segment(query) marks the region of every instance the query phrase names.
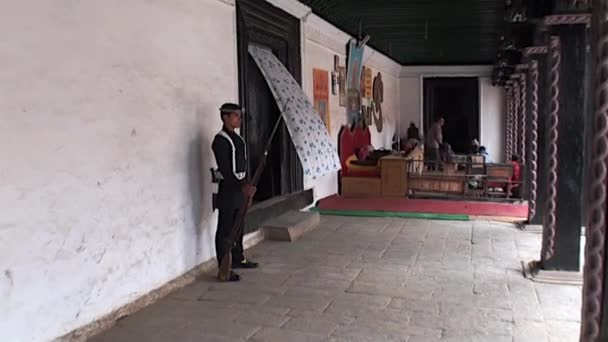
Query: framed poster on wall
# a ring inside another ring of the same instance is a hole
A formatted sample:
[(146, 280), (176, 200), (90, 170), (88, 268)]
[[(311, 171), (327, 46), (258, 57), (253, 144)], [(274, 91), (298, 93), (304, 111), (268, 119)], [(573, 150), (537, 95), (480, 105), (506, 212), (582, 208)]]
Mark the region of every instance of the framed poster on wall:
[(313, 101), (314, 107), (317, 112), (320, 116), (326, 127), (329, 132), (331, 128), (330, 124), (329, 103), (329, 74), (327, 70), (317, 69), (313, 69)]

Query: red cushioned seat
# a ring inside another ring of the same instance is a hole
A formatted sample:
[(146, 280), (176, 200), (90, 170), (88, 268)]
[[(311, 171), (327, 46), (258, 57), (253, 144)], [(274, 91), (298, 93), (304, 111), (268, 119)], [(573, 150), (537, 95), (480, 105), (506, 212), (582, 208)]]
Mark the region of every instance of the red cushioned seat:
[(339, 153), (342, 169), (342, 177), (374, 177), (372, 178), (380, 177), (380, 170), (353, 170), (349, 170), (347, 162), (348, 158), (354, 154), (355, 154), (355, 150), (371, 144), (371, 134), (368, 128), (356, 127), (352, 132), (348, 126), (343, 126), (340, 132), (338, 145)]

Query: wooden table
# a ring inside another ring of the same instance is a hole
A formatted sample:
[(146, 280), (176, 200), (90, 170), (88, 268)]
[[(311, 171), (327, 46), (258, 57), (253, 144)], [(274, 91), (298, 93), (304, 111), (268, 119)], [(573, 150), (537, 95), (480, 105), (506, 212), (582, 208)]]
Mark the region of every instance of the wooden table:
[(407, 180), (408, 176), (407, 171), (407, 159), (399, 155), (391, 155), (380, 158), (381, 178), (381, 190), (382, 196), (393, 197), (402, 197), (406, 195), (407, 191)]

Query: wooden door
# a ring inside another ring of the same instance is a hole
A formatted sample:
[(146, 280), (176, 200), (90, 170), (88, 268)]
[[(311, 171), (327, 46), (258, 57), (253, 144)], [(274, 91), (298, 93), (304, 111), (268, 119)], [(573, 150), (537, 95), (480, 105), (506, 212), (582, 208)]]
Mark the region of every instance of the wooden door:
[(424, 122), (423, 126), (425, 135), (437, 118), (441, 116), (445, 119), (445, 124), (443, 130), (443, 138), (444, 142), (449, 143), (454, 151), (459, 154), (465, 154), (469, 152), (469, 148), (473, 139), (479, 140), (480, 134), (480, 112), (479, 83), (478, 78), (462, 78), (425, 78), (423, 83), (424, 85)]
[[(250, 175), (254, 172), (263, 153), (264, 146), (280, 113), (278, 107), (267, 83), (257, 65), (248, 52), (248, 44), (253, 43), (268, 48), (286, 67), (298, 82), (301, 82), (300, 45), (300, 24), (298, 19), (264, 1), (248, 0), (237, 0), (237, 25), (238, 37), (240, 102), (245, 108), (245, 114), (243, 118), (243, 134), (247, 145), (249, 161), (248, 170)], [(303, 190), (303, 170), (286, 126), (282, 123), (274, 139), (267, 163), (260, 180), (254, 202), (264, 201), (274, 197)]]

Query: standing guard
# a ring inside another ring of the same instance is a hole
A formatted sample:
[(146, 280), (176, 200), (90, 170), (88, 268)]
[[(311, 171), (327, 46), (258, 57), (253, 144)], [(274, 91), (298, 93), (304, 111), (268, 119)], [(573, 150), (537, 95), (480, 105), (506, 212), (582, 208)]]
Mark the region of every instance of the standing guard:
[[(245, 141), (234, 130), (241, 127), (241, 119), (242, 109), (238, 104), (226, 103), (220, 107), (220, 114), (223, 124), (222, 130), (215, 136), (212, 145), (220, 176), (219, 186), (216, 205), (219, 210), (219, 216), (215, 242), (218, 265), (220, 265), (225, 252), (226, 245), (236, 220), (239, 209), (246, 205), (251, 206), (251, 200), (257, 189), (247, 181), (247, 158)], [(232, 268), (257, 268), (258, 264), (246, 259), (243, 252), (243, 229), (240, 229), (240, 233), (237, 237), (232, 248)], [(231, 272), (229, 281), (237, 281), (241, 278), (237, 273)]]

